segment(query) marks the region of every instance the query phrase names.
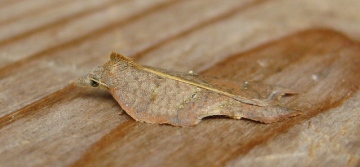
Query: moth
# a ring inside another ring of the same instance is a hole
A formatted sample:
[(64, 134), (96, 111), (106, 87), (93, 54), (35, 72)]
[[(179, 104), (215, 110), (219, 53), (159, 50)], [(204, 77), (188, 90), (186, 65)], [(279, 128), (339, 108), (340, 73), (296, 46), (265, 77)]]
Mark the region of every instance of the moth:
[(242, 82), (229, 80), (221, 78), (209, 77), (197, 75), (192, 72), (186, 73), (173, 72), (168, 70), (151, 67), (138, 64), (126, 57), (114, 52), (110, 56), (110, 60), (102, 66), (96, 67), (89, 73), (71, 82), (77, 86), (102, 88), (108, 90), (125, 112), (137, 121), (149, 123), (168, 124), (176, 126), (189, 126), (198, 124), (203, 118), (211, 116), (225, 116), (236, 119), (245, 118), (265, 123), (271, 123), (299, 114), (299, 111), (293, 110), (279, 105), (277, 102), (282, 96), (295, 94), (295, 92), (290, 90), (257, 82)]

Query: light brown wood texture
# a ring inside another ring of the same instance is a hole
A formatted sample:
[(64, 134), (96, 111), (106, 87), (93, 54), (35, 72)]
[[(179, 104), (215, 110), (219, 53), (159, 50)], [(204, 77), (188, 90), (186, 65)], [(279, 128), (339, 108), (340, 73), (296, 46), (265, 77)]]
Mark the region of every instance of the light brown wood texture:
[[(163, 0), (143, 1), (121, 0), (88, 1), (0, 0), (0, 166), (360, 166), (360, 91), (360, 29), (360, 1), (354, 0), (291, 0), (221, 0)], [(276, 84), (299, 91), (298, 95), (285, 102), (303, 111), (302, 115), (271, 124), (263, 124), (244, 119), (234, 120), (221, 117), (206, 118), (199, 125), (185, 128), (136, 122), (123, 111), (107, 91), (80, 88), (69, 85), (70, 81), (109, 60), (109, 56), (112, 51), (121, 53), (141, 64), (183, 72), (192, 70), (197, 73), (237, 80), (256, 80), (271, 84)]]

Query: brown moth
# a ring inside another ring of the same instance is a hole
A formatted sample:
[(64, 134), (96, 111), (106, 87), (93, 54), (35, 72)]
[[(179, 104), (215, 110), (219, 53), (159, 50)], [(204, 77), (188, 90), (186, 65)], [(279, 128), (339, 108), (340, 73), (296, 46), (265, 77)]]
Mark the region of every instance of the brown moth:
[(293, 94), (296, 92), (256, 82), (241, 82), (202, 76), (197, 75), (192, 72), (186, 73), (179, 73), (137, 64), (128, 58), (114, 52), (110, 56), (110, 61), (105, 64), (94, 69), (88, 74), (72, 82), (77, 86), (96, 87), (104, 88), (108, 90), (124, 110), (135, 120), (149, 123), (170, 124), (176, 126), (185, 126), (196, 125), (205, 117), (218, 115), (225, 116), (236, 119), (245, 118), (266, 123), (270, 123), (278, 121), (285, 118), (299, 114), (297, 110), (292, 110), (277, 104), (277, 100), (286, 94)]

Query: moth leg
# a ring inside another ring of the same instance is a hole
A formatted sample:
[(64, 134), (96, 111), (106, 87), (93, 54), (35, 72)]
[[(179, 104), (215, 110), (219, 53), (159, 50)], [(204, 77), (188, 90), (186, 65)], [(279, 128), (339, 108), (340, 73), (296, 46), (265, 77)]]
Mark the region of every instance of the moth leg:
[(244, 117), (245, 118), (257, 121), (264, 123), (270, 123), (277, 122), (289, 117), (295, 116), (301, 114), (301, 112), (296, 110), (294, 110), (280, 106), (274, 106), (270, 107), (258, 107), (248, 108), (247, 110), (243, 111)]
[(276, 100), (276, 101), (278, 100), (285, 95), (293, 95), (298, 93), (292, 90), (279, 88), (279, 89), (276, 90), (272, 92), (269, 96), (267, 100), (270, 101)]

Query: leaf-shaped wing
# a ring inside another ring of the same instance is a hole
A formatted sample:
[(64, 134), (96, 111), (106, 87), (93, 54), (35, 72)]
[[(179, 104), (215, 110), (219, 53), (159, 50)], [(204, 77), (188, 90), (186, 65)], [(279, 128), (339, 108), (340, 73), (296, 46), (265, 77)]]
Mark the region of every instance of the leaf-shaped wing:
[(295, 94), (297, 92), (286, 89), (279, 87), (274, 86), (253, 81), (236, 81), (219, 78), (200, 76), (192, 74), (175, 72), (167, 70), (145, 66), (142, 66), (143, 70), (153, 73), (162, 77), (172, 79), (199, 87), (221, 94), (232, 98), (238, 101), (249, 104), (260, 106), (268, 106), (272, 104), (276, 100), (282, 96), (286, 94)]

